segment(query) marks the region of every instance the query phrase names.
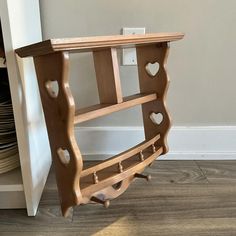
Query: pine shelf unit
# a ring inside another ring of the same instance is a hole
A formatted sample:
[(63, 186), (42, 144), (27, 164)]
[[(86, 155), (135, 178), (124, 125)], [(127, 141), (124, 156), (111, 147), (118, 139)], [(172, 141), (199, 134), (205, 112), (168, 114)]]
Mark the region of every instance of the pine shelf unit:
[[(166, 70), (166, 64), (169, 48), (169, 42), (182, 39), (185, 35), (181, 33), (160, 33), (154, 34), (124, 36), (120, 35), (65, 39), (53, 39), (19, 48), (15, 52), (21, 57), (33, 57), (44, 111), (52, 154), (55, 167), (58, 190), (60, 196), (62, 212), (65, 217), (68, 213), (70, 208), (76, 205), (92, 203), (99, 203), (108, 208), (111, 199), (116, 198), (126, 190), (134, 179), (139, 178), (150, 180), (150, 176), (142, 174), (145, 168), (151, 164), (158, 156), (165, 154), (168, 150), (166, 138), (170, 127), (170, 119), (166, 108), (165, 101), (169, 82)], [(111, 113), (132, 107), (138, 105), (142, 106), (143, 119), (145, 134), (145, 141), (126, 151), (88, 168), (84, 168), (82, 156), (74, 135), (74, 125), (86, 121), (107, 115)], [(74, 99), (69, 88), (69, 59), (70, 53), (80, 53), (83, 52), (92, 52), (94, 61), (100, 104), (80, 109), (76, 111)], [(123, 97), (120, 82), (119, 68), (117, 56), (117, 49), (123, 47), (136, 47), (139, 77), (140, 93), (127, 97)], [(162, 119), (154, 120), (155, 115)]]

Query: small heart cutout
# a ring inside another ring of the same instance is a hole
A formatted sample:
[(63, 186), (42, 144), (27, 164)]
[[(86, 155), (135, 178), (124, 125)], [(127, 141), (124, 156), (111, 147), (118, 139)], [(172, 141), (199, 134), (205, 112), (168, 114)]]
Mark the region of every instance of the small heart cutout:
[(59, 90), (58, 82), (56, 81), (52, 81), (50, 80), (46, 82), (45, 85), (46, 88), (48, 92), (51, 97), (56, 98), (58, 96)]
[(152, 121), (154, 123), (158, 125), (160, 125), (161, 124), (163, 120), (163, 116), (162, 113), (158, 112), (160, 113), (153, 113), (155, 112), (151, 113), (150, 118)]
[(58, 148), (57, 151), (57, 153), (61, 162), (65, 165), (69, 164), (70, 160), (70, 155), (67, 149)]
[(156, 76), (159, 70), (159, 63), (157, 62), (153, 62), (155, 63), (148, 63), (145, 68), (147, 73), (149, 73), (147, 74), (153, 77)]

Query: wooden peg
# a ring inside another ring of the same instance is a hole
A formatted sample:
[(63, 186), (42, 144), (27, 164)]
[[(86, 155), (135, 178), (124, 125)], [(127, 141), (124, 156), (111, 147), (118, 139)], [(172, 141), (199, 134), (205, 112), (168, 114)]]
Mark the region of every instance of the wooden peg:
[(144, 156), (142, 151), (140, 151), (140, 160), (143, 161), (144, 161)]
[(95, 171), (93, 174), (94, 183), (97, 184), (99, 182), (98, 177)]
[(156, 148), (154, 144), (152, 144), (152, 150), (154, 154), (156, 152)]
[(137, 172), (134, 176), (134, 177), (139, 178), (143, 178), (147, 180), (148, 181), (152, 180), (151, 179), (151, 175), (145, 175), (138, 173)]
[(123, 173), (123, 167), (121, 163), (120, 161), (118, 165), (120, 166), (118, 166), (120, 174), (122, 171)]
[(97, 203), (104, 205), (105, 208), (108, 208), (110, 204), (110, 201), (108, 199), (106, 200), (105, 201), (98, 198), (94, 196), (93, 197), (92, 196), (90, 200)]

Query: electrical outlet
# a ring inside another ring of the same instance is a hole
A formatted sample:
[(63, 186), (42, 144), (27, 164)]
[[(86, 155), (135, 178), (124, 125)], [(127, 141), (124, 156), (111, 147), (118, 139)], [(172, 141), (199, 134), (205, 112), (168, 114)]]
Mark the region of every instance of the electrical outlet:
[[(127, 49), (122, 49), (122, 65), (137, 65), (136, 49), (134, 48), (125, 48)], [(125, 35), (146, 34), (145, 33), (145, 28), (128, 28), (126, 27), (122, 29), (122, 34)]]

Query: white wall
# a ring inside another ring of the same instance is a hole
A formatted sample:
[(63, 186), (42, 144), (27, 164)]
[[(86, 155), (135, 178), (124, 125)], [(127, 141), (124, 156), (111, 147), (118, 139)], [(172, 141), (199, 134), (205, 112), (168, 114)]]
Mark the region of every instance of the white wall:
[(51, 164), (51, 156), (42, 108), (32, 58), (28, 58), (20, 60), (18, 65), (15, 57), (14, 50), (25, 45), (34, 43), (42, 39), (40, 19), (39, 4), (39, 0), (22, 0), (18, 1), (12, 0), (0, 0), (0, 15), (3, 33), (9, 80), (15, 120), (22, 175), (28, 215), (35, 215)]
[[(230, 0), (146, 0), (121, 0), (117, 1), (103, 0), (88, 0), (84, 1), (78, 0), (41, 0), (41, 15), (44, 39), (51, 38), (120, 34), (121, 27), (146, 27), (146, 32), (159, 32), (178, 31), (186, 33), (185, 39), (172, 44), (168, 64), (168, 69), (171, 81), (168, 98), (168, 104), (173, 120), (173, 124), (177, 129), (172, 129), (170, 136), (170, 154), (167, 158), (192, 159), (218, 159), (222, 158), (231, 159), (236, 159), (236, 149), (234, 133), (236, 124), (235, 65), (236, 48), (234, 45), (236, 41), (236, 0)], [(96, 146), (92, 151), (88, 148), (94, 145), (83, 146), (82, 151), (92, 156), (96, 153), (111, 155), (111, 149), (106, 145), (114, 134), (118, 134), (114, 139), (119, 144), (120, 140), (126, 145), (130, 145), (142, 136), (140, 128), (142, 122), (140, 108), (135, 108), (82, 124), (84, 126), (96, 127), (83, 132), (84, 137), (78, 135), (78, 141), (82, 143), (89, 137), (97, 137), (96, 128), (102, 125), (100, 134), (102, 138), (100, 142), (100, 147)], [(96, 103), (98, 99), (92, 57), (86, 53), (81, 55), (73, 55), (71, 61), (72, 70), (71, 77), (71, 83), (77, 106), (84, 106)], [(137, 70), (136, 66), (121, 66), (120, 71), (124, 95), (131, 94), (138, 90)], [(124, 137), (129, 135), (129, 139), (121, 139), (119, 131), (114, 126), (125, 127)], [(122, 146), (112, 146), (117, 153)]]
[[(236, 100), (235, 89), (236, 85), (235, 74), (235, 61), (236, 49), (234, 45), (236, 41), (236, 0), (230, 0), (223, 1), (217, 0), (150, 0), (146, 1), (140, 0), (119, 1), (101, 0), (88, 0), (84, 1), (78, 0), (41, 0), (41, 12), (44, 38), (71, 37), (79, 36), (98, 35), (119, 34), (122, 27), (145, 26), (148, 32), (181, 31), (186, 33), (185, 40), (172, 44), (168, 65), (171, 82), (168, 104), (173, 117), (174, 125), (236, 125)], [(74, 56), (72, 62), (73, 67), (72, 78), (73, 91), (76, 96), (77, 104), (82, 106), (96, 102), (99, 97), (94, 86), (95, 80), (92, 59), (86, 55), (82, 55), (77, 62), (78, 57)], [(129, 111), (121, 112), (119, 116), (114, 115), (85, 124), (98, 126), (136, 126), (141, 124), (141, 119), (137, 119), (140, 110), (135, 108), (135, 112)], [(129, 94), (138, 89), (136, 74), (136, 67), (130, 66), (121, 66), (122, 83), (125, 84), (124, 93)], [(76, 75), (79, 70), (79, 76)]]

